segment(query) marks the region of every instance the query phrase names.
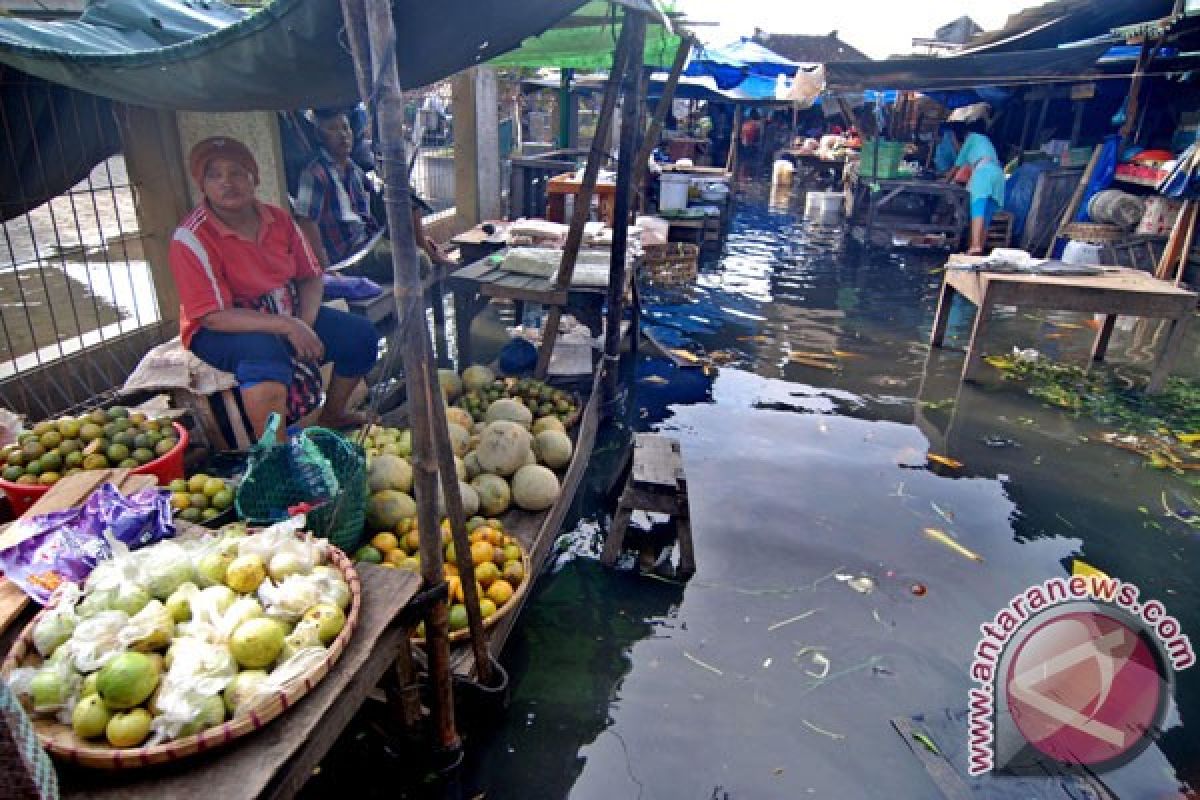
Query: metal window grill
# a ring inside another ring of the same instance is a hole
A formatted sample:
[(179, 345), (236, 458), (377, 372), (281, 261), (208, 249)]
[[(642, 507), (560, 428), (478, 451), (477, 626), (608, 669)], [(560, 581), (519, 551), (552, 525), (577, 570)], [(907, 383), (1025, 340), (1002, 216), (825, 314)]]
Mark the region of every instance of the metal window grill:
[[(4, 101), (0, 106), (0, 130), (7, 144), (0, 145), (0, 175), (26, 177), (5, 187), (8, 204), (0, 233), (0, 404), (35, 420), (107, 399), (114, 394), (148, 348), (164, 340), (151, 268), (143, 254), (133, 191), (120, 153), (83, 161), (73, 143), (100, 130), (114, 130), (109, 102), (74, 91), (65, 96), (52, 85), (8, 71), (0, 75)], [(91, 170), (76, 184), (39, 205), (36, 184), (43, 190), (60, 182), (69, 162)]]

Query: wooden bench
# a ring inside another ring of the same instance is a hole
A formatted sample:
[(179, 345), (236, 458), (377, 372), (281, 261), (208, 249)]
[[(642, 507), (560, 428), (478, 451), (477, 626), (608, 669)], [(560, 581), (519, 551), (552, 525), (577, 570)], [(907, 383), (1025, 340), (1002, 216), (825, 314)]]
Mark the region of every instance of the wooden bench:
[(636, 509), (667, 514), (675, 519), (680, 555), (676, 575), (686, 581), (696, 572), (686, 480), (678, 440), (657, 434), (636, 434), (630, 474), (619, 502), (601, 558), (603, 565), (612, 566), (620, 553), (632, 512)]

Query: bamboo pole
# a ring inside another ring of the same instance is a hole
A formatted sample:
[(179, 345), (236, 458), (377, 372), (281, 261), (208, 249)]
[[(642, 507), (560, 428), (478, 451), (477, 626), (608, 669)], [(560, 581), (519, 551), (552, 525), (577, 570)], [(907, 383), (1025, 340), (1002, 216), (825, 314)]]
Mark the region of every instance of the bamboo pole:
[[(435, 436), (430, 422), (430, 408), (434, 400), (426, 354), (430, 351), (406, 175), (407, 161), (403, 136), (403, 103), (395, 61), (396, 42), (390, 4), (379, 0), (342, 0), (342, 7), (362, 98), (373, 101), (384, 186), (385, 207), (392, 243), (393, 274), (398, 317), (402, 326), (401, 347), (412, 419), (414, 488), (417, 502), (421, 571), (425, 586), (432, 587), (444, 584), (441, 539), (437, 516), (437, 472)], [(433, 690), (432, 710), (437, 746), (448, 752), (462, 748), (455, 726), (452, 682), (450, 674), (447, 603), (440, 601), (432, 604), (425, 621), (426, 644)], [(457, 491), (457, 480), (446, 492)]]
[[(623, 74), (629, 59), (628, 35), (624, 23), (614, 53), (612, 70), (603, 98), (579, 191), (576, 195), (572, 216), (558, 271), (557, 287), (564, 292), (569, 289), (591, 203), (601, 163), (606, 158), (612, 121), (620, 85), (619, 76)], [(542, 380), (547, 372), (557, 336), (562, 310), (560, 306), (552, 305), (543, 329), (535, 376)]]
[[(634, 188), (632, 182), (640, 143), (638, 139), (641, 133), (640, 108), (646, 79), (639, 59), (630, 58), (622, 78), (622, 98), (619, 157), (614, 205), (613, 237), (607, 295), (607, 313), (603, 362), (604, 374), (604, 401), (611, 401), (616, 395), (625, 277), (629, 214)], [(643, 53), (646, 23), (645, 16), (639, 12), (626, 17), (625, 26), (631, 30), (628, 43), (631, 54)]]
[(726, 171), (731, 173), (735, 171), (737, 159), (737, 148), (740, 137), (740, 132), (742, 112), (742, 105), (735, 105), (735, 112), (732, 126), (729, 149), (726, 162)]
[(671, 107), (678, 84), (693, 44), (691, 37), (683, 36), (680, 42), (662, 95), (658, 101), (635, 165), (634, 185), (640, 189), (651, 154), (661, 132), (668, 111)]

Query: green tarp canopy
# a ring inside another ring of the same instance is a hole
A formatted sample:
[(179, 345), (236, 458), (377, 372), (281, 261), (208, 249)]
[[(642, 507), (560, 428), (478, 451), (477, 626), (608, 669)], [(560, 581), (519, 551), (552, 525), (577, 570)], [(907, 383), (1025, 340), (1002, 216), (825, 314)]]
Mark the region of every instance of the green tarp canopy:
[[(593, 1), (588, 3), (552, 28), (523, 42), (520, 47), (490, 60), (489, 64), (496, 67), (525, 68), (557, 67), (584, 70), (610, 70), (620, 26), (610, 3)], [(660, 67), (670, 67), (681, 39), (662, 21), (667, 19), (666, 12), (658, 8), (660, 21), (647, 24), (643, 64)]]

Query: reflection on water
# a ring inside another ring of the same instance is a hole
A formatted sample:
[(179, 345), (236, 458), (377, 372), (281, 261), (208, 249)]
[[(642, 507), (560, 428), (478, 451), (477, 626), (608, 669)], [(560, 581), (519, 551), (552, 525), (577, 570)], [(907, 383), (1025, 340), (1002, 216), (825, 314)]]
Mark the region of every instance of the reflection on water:
[[(694, 288), (648, 295), (647, 325), (664, 345), (706, 354), (716, 368), (680, 368), (661, 358), (643, 357), (631, 378), (630, 427), (664, 430), (681, 438), (691, 495), (699, 574), (683, 589), (600, 569), (595, 561), (607, 515), (602, 464), (593, 471), (590, 504), (562, 541), (553, 573), (543, 578), (505, 654), (515, 687), (512, 711), (499, 728), (470, 744), (470, 784), (491, 797), (932, 797), (938, 792), (888, 720), (964, 707), (977, 628), (1021, 589), (1065, 573), (1076, 556), (1162, 600), (1192, 636), (1200, 636), (1196, 536), (1157, 512), (1163, 490), (1196, 492), (1175, 476), (1147, 470), (1136, 456), (1085, 440), (1102, 428), (1043, 407), (1018, 389), (990, 376), (983, 386), (960, 386), (961, 354), (926, 347), (940, 277), (941, 256), (911, 252), (867, 254), (843, 244), (840, 228), (807, 223), (753, 186), (737, 210), (723, 255), (703, 268)], [(1178, 706), (1158, 747), (1103, 780), (1121, 797), (1170, 797), (1183, 780), (1200, 785), (1199, 673), (1178, 675)], [(1035, 346), (1057, 359), (1084, 361), (1092, 331), (1053, 325), (1079, 316), (1010, 312), (997, 322), (987, 350)], [(1114, 335), (1110, 356), (1133, 374), (1145, 370), (1155, 333), (1152, 325), (1123, 325)], [(926, 526), (944, 530), (985, 560), (973, 562), (921, 533)], [(875, 589), (859, 594), (834, 575), (870, 575)], [(962, 461), (962, 470), (926, 467), (927, 451)], [(956, 313), (947, 343), (962, 345), (970, 319)], [(618, 425), (598, 446), (624, 441), (629, 432)], [(1190, 343), (1184, 369), (1195, 375), (1195, 343)]]

